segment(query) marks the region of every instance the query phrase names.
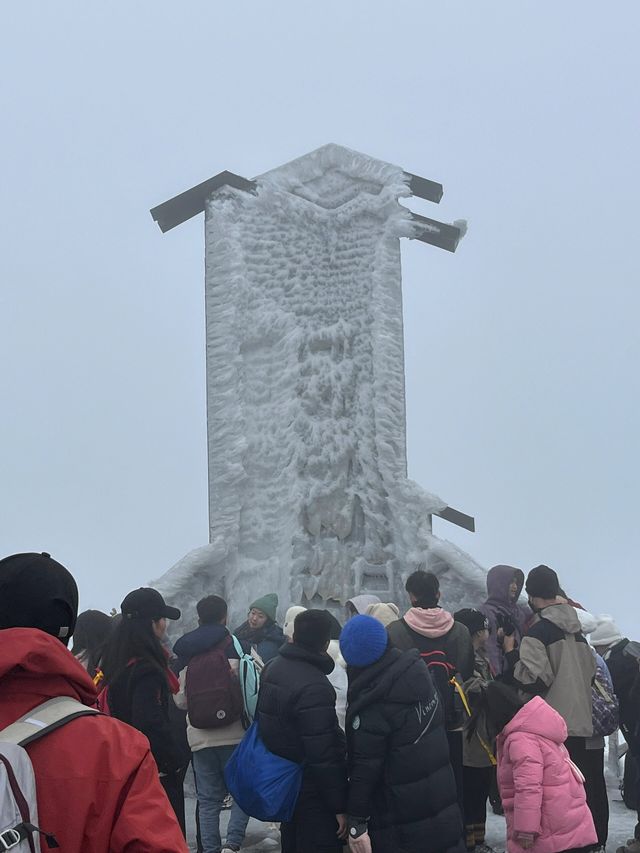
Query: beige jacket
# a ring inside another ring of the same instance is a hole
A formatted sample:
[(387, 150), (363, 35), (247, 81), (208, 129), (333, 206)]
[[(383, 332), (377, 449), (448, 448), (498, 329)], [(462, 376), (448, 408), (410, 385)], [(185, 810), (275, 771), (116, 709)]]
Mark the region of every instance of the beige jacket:
[(545, 608), (539, 613), (540, 619), (532, 625), (522, 641), (520, 649), (508, 654), (507, 659), (513, 666), (515, 680), (526, 698), (538, 694), (565, 719), (569, 736), (590, 738), (593, 734), (592, 713), (592, 686), (596, 669), (595, 658), (581, 631), (581, 625), (574, 608), (567, 604), (556, 604)]

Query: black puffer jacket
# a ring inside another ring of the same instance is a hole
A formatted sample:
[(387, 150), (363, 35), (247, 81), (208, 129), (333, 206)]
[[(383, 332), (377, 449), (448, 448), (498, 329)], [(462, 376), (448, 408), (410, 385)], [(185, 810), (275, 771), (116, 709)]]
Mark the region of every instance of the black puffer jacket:
[(625, 638), (610, 648), (604, 658), (612, 678), (615, 693), (619, 701), (621, 726), (624, 735), (636, 755), (640, 755), (640, 674), (637, 657), (630, 653), (630, 641)]
[(404, 652), (390, 647), (378, 662), (364, 669), (350, 668), (347, 717), (346, 723), (350, 782), (348, 805), (348, 816), (362, 818), (370, 816), (369, 831), (374, 853), (463, 853), (462, 824), (453, 772), (451, 768), (442, 708), (428, 671), (417, 650)]
[(280, 653), (262, 672), (257, 711), (259, 731), (264, 743), (271, 752), (297, 763), (306, 763), (303, 778), (303, 793), (321, 797), (328, 810), (334, 814), (345, 813), (347, 782), (344, 734), (339, 727), (335, 710), (336, 694), (326, 676), (333, 670), (334, 662), (327, 654), (316, 653), (295, 644), (288, 644), (281, 649)]
[(189, 760), (177, 735), (169, 714), (169, 705), (170, 693), (166, 674), (152, 664), (143, 661), (130, 664), (108, 687), (108, 699), (111, 715), (141, 731), (148, 738), (153, 756), (161, 773), (173, 773), (186, 766)]

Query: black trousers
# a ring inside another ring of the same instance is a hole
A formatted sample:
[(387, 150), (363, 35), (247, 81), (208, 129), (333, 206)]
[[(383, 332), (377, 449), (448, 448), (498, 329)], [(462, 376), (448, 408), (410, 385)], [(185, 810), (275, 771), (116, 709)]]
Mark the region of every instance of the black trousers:
[(493, 767), (479, 768), (464, 766), (463, 771), (465, 826), (482, 825), (486, 824), (487, 805), (493, 773)]
[(170, 803), (176, 815), (183, 834), (186, 839), (185, 810), (183, 785), (187, 767), (183, 768), (185, 769), (166, 775), (160, 776), (160, 781), (166, 793)]
[(452, 767), (455, 779), (457, 792), (457, 798), (464, 825), (465, 824), (464, 801), (463, 759), (463, 731), (447, 731), (447, 737), (449, 745), (450, 762)]
[[(634, 835), (636, 839), (640, 839), (640, 752), (634, 744), (625, 758), (625, 770), (624, 777), (625, 791), (629, 784), (629, 795), (633, 787), (633, 792), (635, 795), (635, 802), (628, 803), (632, 809), (634, 805), (637, 812), (637, 822)], [(634, 796), (629, 796), (625, 793), (625, 801), (634, 800)]]
[(608, 834), (609, 812), (609, 804), (604, 769), (604, 749), (586, 749), (586, 738), (569, 737), (565, 743), (567, 749), (573, 762), (578, 766), (585, 778), (585, 789), (587, 802), (593, 818), (598, 839), (598, 846), (606, 845)]
[(334, 814), (327, 810), (319, 793), (313, 790), (304, 791), (304, 786), (298, 799), (292, 821), (281, 823), (281, 853), (342, 853), (343, 844), (337, 836), (338, 825)]

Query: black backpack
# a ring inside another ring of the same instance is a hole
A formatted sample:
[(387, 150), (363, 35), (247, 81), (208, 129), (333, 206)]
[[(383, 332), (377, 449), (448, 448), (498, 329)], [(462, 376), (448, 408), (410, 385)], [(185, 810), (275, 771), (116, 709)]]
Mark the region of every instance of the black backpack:
[[(443, 708), (445, 720), (445, 726), (449, 731), (463, 724), (463, 707), (460, 695), (454, 684), (458, 668), (448, 658), (445, 645), (446, 635), (442, 637), (436, 638), (420, 637), (418, 650), (430, 673), (434, 686), (438, 692)], [(407, 630), (411, 630), (407, 624)]]

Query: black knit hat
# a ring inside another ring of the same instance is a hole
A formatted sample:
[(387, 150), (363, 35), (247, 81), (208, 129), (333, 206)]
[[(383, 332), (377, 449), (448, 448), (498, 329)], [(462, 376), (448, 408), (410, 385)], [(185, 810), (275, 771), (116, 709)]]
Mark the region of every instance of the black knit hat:
[(45, 552), (16, 554), (0, 560), (0, 629), (21, 627), (39, 629), (58, 638), (67, 644), (75, 629), (78, 605), (78, 590), (74, 579), (68, 570)]
[(454, 614), (454, 620), (466, 626), (472, 636), (476, 633), (485, 630), (489, 630), (489, 619), (481, 612), (474, 608), (466, 608), (458, 611)]
[(323, 651), (330, 639), (332, 627), (332, 616), (327, 610), (309, 609), (297, 614), (294, 621), (293, 643), (318, 652)]
[(531, 570), (527, 577), (525, 588), (528, 595), (532, 597), (550, 600), (555, 598), (560, 593), (560, 586), (558, 576), (554, 570), (545, 565), (539, 565)]

